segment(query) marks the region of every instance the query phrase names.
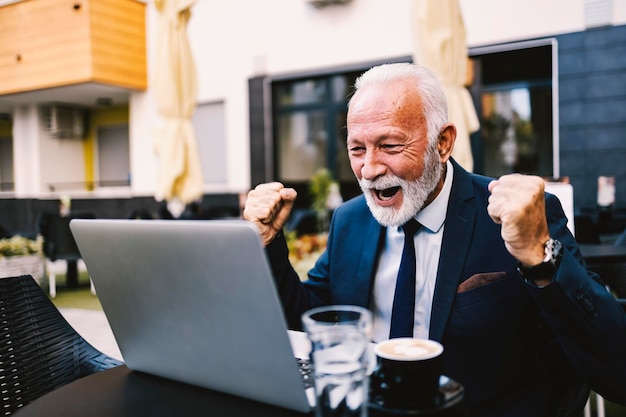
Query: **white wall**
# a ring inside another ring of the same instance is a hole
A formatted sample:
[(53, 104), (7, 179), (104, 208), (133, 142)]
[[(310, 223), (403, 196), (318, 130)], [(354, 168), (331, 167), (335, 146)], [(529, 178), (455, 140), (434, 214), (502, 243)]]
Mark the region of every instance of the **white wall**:
[[(224, 102), (226, 149), (226, 183), (207, 192), (240, 192), (248, 189), (250, 176), (248, 94), (248, 79), (256, 75), (276, 75), (371, 61), (378, 61), (389, 57), (410, 56), (413, 48), (411, 16), (413, 0), (353, 0), (347, 5), (316, 9), (305, 0), (234, 0), (229, 1), (199, 0), (193, 7), (188, 32), (199, 75), (199, 102)], [(584, 30), (584, 0), (460, 0), (466, 26), (468, 46), (476, 46)], [(154, 189), (156, 164), (152, 140), (154, 127), (159, 121), (153, 99), (149, 92), (132, 94), (130, 107), (131, 167), (133, 174), (133, 194), (151, 194)], [(148, 71), (151, 79), (156, 41), (155, 12), (153, 2), (148, 1)], [(614, 24), (626, 24), (626, 0), (613, 0)]]
[(50, 183), (58, 188), (56, 191), (62, 194), (68, 191), (68, 185), (70, 190), (81, 189), (81, 183), (85, 181), (85, 170), (84, 141), (80, 139), (61, 139), (52, 137), (45, 131), (44, 120), (41, 115), (42, 111), (39, 108), (40, 120), (38, 124), (38, 129), (40, 160), (40, 171), (39, 192), (44, 193), (48, 193)]
[(13, 138), (14, 160), (15, 196), (23, 198), (40, 197), (49, 193), (48, 184), (77, 183), (85, 180), (83, 141), (71, 139), (57, 139), (49, 135), (45, 129), (43, 112), (38, 106), (34, 105), (25, 105), (15, 108), (13, 114)]
[(34, 105), (16, 107), (12, 113), (13, 121), (13, 141), (14, 163), (15, 196), (25, 198), (37, 196), (39, 189), (40, 168), (38, 108)]
[(194, 7), (189, 29), (190, 38), (198, 69), (200, 91), (198, 101), (224, 101), (226, 119), (228, 186), (231, 190), (244, 191), (249, 187), (249, 170), (248, 79), (255, 75), (304, 71), (411, 54), (411, 28), (407, 20), (410, 13), (411, 0), (355, 0), (348, 6), (334, 6), (318, 10), (303, 0), (283, 0), (218, 2), (207, 0), (199, 0)]
[[(460, 0), (461, 7), (466, 27), (468, 45), (473, 46), (554, 35), (563, 33), (576, 32), (585, 30), (585, 0)], [(609, 0), (608, 3), (612, 3), (613, 13), (612, 23), (617, 26), (626, 23), (626, 0)]]

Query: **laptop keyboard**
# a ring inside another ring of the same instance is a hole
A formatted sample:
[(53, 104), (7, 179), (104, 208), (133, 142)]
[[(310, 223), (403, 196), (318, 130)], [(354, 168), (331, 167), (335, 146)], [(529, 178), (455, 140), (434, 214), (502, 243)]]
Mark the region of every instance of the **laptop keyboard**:
[(304, 382), (305, 388), (309, 388), (313, 387), (313, 383), (312, 364), (309, 358), (296, 358), (299, 368), (303, 382)]

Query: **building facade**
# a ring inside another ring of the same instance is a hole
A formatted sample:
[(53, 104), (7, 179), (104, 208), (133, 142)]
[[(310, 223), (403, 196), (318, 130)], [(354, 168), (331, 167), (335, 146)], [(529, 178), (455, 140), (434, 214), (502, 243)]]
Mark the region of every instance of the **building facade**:
[[(301, 207), (308, 206), (307, 181), (320, 168), (328, 168), (339, 182), (344, 200), (358, 193), (343, 147), (346, 100), (355, 77), (375, 63), (412, 61), (416, 45), (412, 0), (348, 0), (326, 5), (312, 0), (231, 1), (198, 0), (191, 10), (188, 34), (198, 74), (199, 93), (193, 119), (204, 176), (204, 194), (201, 205), (229, 215), (239, 206), (239, 197), (261, 181), (280, 180), (299, 189)], [(0, 2), (0, 22), (15, 14), (16, 7), (38, 15), (44, 6), (74, 14), (89, 11), (88, 25), (102, 29), (103, 39), (94, 38), (84, 49), (60, 35), (70, 28), (37, 26), (59, 35), (59, 46), (37, 41), (24, 45), (20, 32), (38, 20), (21, 15), (13, 32), (0, 30), (0, 79), (0, 226), (11, 231), (34, 231), (37, 211), (54, 209), (61, 197), (70, 196), (74, 209), (94, 211), (98, 217), (125, 217), (140, 207), (157, 214), (163, 205), (153, 199), (157, 178), (157, 156), (154, 151), (155, 128), (162, 122), (158, 113), (153, 89), (158, 13), (151, 1), (121, 0), (5, 0)], [(626, 155), (626, 11), (626, 0), (531, 0), (460, 0), (473, 72), (470, 89), (482, 127), (470, 137), (476, 172), (494, 176), (517, 170), (549, 177), (568, 177), (574, 189), (574, 206), (578, 209), (596, 206), (598, 175), (616, 177), (616, 208), (626, 205), (626, 169), (621, 161)], [(23, 85), (18, 82), (31, 74), (23, 70), (34, 51), (59, 51), (48, 60), (82, 68), (77, 56), (91, 55), (86, 75), (53, 66)], [(128, 22), (129, 11), (122, 13), (118, 25), (103, 20), (113, 13), (106, 9), (133, 10), (139, 17)], [(106, 50), (117, 38), (121, 52)], [(111, 62), (121, 62), (130, 66), (108, 69)], [(69, 81), (52, 77), (55, 73), (69, 74)], [(38, 33), (27, 38), (41, 40), (46, 35)], [(139, 33), (139, 41), (131, 43), (132, 33)], [(139, 74), (133, 81), (119, 75)], [(120, 28), (134, 27), (127, 35)]]

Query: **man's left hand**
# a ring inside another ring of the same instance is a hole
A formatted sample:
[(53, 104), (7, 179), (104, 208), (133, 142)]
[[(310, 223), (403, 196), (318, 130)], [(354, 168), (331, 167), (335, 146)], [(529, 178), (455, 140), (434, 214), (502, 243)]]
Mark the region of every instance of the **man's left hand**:
[(516, 174), (510, 174), (493, 181), (488, 185), (491, 193), (487, 210), (491, 218), (497, 223), (502, 225), (501, 234), (507, 249), (515, 258), (525, 266), (533, 266), (542, 263), (545, 257), (544, 244), (550, 239), (545, 211), (544, 181), (541, 177)]

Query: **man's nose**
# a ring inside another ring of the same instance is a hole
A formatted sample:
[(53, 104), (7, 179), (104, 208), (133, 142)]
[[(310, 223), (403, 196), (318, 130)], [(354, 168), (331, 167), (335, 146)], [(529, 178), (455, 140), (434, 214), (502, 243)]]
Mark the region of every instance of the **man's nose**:
[(370, 151), (366, 153), (361, 170), (361, 175), (363, 179), (372, 180), (376, 178), (385, 174), (387, 169), (380, 159), (376, 151)]

